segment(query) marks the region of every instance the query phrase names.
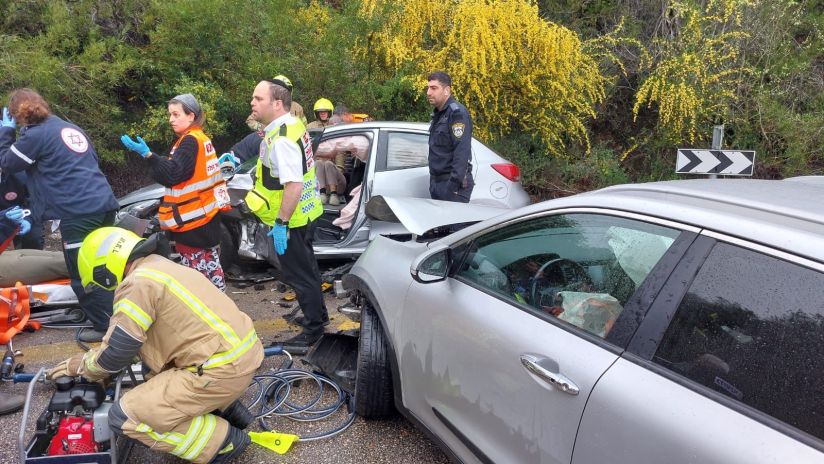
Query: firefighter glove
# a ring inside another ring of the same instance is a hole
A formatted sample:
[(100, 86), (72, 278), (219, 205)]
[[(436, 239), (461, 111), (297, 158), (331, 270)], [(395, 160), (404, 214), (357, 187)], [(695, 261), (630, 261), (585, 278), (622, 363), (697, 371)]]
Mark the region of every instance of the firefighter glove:
[(287, 249), (288, 233), (288, 226), (284, 224), (278, 224), (276, 223), (273, 227), (271, 231), (267, 234), (273, 238), (274, 248), (278, 255), (283, 255)]
[(16, 128), (16, 122), (15, 118), (11, 116), (9, 112), (7, 107), (3, 107), (2, 121), (0, 124), (4, 127), (8, 127), (13, 129)]
[(49, 380), (54, 380), (61, 377), (75, 377), (80, 375), (80, 371), (83, 361), (83, 354), (78, 354), (61, 362), (46, 375)]
[(136, 141), (132, 140), (128, 135), (121, 136), (121, 141), (126, 148), (137, 153), (141, 156), (145, 158), (151, 153), (151, 151), (143, 139), (139, 136), (136, 137)]

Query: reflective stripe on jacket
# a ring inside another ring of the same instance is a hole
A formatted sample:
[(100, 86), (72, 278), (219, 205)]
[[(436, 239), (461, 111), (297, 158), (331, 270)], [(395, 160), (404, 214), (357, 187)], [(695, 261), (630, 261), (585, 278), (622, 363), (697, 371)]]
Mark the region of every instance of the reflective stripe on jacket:
[(184, 133), (177, 141), (173, 147), (170, 156), (174, 156), (174, 151), (186, 136), (191, 135), (197, 140), (198, 149), (194, 174), (190, 179), (165, 189), (164, 199), (159, 209), (159, 217), (161, 228), (179, 233), (197, 228), (207, 223), (217, 214), (218, 210), (225, 210), (229, 208), (229, 196), (212, 143), (200, 128), (194, 127)]
[[(187, 369), (195, 373), (209, 370), (223, 372), (217, 376), (235, 376), (255, 371), (263, 360), (263, 349), (250, 318), (238, 309), (232, 300), (206, 281), (200, 272), (180, 265), (158, 255), (152, 255), (136, 260), (132, 269), (115, 291), (114, 310), (108, 333), (97, 353), (102, 353), (114, 328), (119, 326), (142, 344), (138, 354), (150, 371), (157, 373), (168, 368)], [(101, 368), (96, 365), (90, 367), (92, 371)]]
[(246, 196), (245, 200), (250, 209), (267, 225), (273, 225), (278, 215), (283, 196), (284, 188), (279, 179), (273, 175), (270, 156), (271, 149), (277, 139), (284, 137), (298, 145), (300, 153), (304, 154), (303, 171), (303, 186), (301, 195), (297, 205), (289, 221), (289, 227), (295, 228), (303, 226), (316, 219), (323, 214), (323, 207), (319, 196), (312, 145), (311, 140), (304, 126), (298, 119), (292, 123), (282, 125), (267, 132), (264, 138), (265, 150), (258, 161), (256, 169), (256, 178), (254, 187)]

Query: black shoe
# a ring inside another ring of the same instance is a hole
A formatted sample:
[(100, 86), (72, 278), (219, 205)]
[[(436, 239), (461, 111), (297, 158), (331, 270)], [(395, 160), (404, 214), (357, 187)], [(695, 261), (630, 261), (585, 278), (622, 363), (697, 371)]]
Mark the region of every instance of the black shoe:
[[(305, 327), (304, 320), (305, 322), (305, 317), (303, 316), (298, 316), (291, 320), (294, 324), (296, 324)], [(328, 316), (329, 315), (324, 315), (324, 316), (322, 320), (322, 326), (327, 326), (330, 324), (330, 320)]]
[(282, 345), (283, 350), (287, 351), (293, 354), (306, 354), (311, 346), (313, 346), (323, 336), (322, 332), (311, 334), (303, 332), (283, 342)]
[(254, 420), (254, 416), (240, 401), (236, 400), (223, 410), (216, 414), (225, 419), (233, 426), (242, 430), (246, 429)]
[(92, 343), (101, 342), (107, 331), (98, 331), (91, 329), (86, 328), (78, 335), (78, 340), (85, 343)]
[(223, 464), (228, 463), (240, 455), (251, 442), (250, 436), (245, 432), (230, 425), (226, 438), (220, 447), (218, 453), (208, 464)]
[(4, 393), (0, 395), (0, 415), (10, 414), (19, 410), (22, 408), (25, 402), (25, 397), (21, 395), (9, 395)]

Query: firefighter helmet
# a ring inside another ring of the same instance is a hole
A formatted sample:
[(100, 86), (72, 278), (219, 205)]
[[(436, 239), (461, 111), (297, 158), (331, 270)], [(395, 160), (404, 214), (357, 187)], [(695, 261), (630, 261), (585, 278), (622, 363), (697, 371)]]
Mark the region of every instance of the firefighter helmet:
[(144, 240), (131, 231), (117, 227), (103, 227), (92, 232), (84, 239), (78, 253), (78, 265), (82, 286), (88, 290), (94, 285), (101, 287), (108, 290), (112, 290), (118, 286), (123, 279), (126, 265), (133, 250), (140, 242)]

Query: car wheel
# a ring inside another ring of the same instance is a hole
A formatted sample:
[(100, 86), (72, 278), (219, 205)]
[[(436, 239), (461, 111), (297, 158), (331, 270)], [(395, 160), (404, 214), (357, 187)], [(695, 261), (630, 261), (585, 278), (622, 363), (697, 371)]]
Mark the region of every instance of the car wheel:
[(365, 418), (385, 417), (390, 415), (394, 412), (392, 379), (389, 358), (389, 350), (387, 340), (375, 310), (367, 304), (363, 308), (361, 313), (360, 332), (355, 389), (355, 409), (358, 414)]
[(237, 245), (234, 239), (230, 226), (223, 222), (221, 222), (220, 249), (219, 258), (222, 268), (225, 270), (238, 262), (238, 252)]

